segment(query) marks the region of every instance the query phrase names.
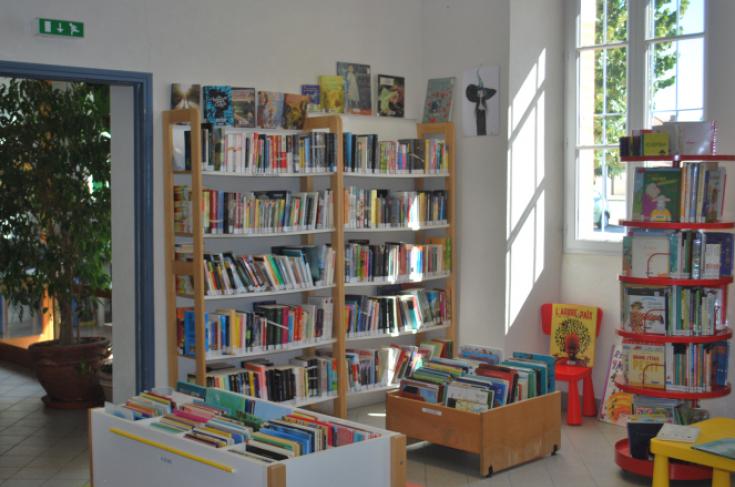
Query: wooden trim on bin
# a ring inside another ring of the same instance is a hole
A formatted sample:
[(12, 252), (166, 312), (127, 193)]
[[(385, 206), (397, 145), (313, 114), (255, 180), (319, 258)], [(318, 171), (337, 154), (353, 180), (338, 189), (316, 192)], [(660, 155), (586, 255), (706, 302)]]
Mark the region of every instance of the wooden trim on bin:
[(405, 435), (400, 434), (390, 438), (391, 446), (391, 463), (390, 467), (391, 483), (391, 487), (404, 487), (406, 484), (406, 471), (407, 463), (406, 442), (407, 440)]
[(286, 487), (286, 466), (280, 463), (276, 463), (268, 466), (267, 473), (267, 487)]

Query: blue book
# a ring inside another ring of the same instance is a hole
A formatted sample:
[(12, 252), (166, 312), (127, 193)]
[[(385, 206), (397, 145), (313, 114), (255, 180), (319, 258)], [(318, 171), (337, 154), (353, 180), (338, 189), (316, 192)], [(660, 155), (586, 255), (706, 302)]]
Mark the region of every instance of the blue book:
[(731, 459), (735, 459), (735, 438), (724, 438), (722, 439), (716, 440), (709, 442), (692, 445), (692, 448), (709, 453)]
[(232, 90), (231, 86), (217, 85), (215, 86), (203, 86), (203, 94), (204, 116), (206, 122), (217, 125), (225, 125), (230, 126), (234, 125), (234, 116), (232, 100)]

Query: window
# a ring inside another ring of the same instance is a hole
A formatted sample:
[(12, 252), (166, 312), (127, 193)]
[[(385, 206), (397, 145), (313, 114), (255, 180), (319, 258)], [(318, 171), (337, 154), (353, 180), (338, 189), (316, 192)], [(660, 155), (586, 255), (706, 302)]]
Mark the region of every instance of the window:
[(568, 51), (567, 118), (567, 172), (566, 251), (617, 251), (625, 229), (617, 224), (627, 213), (626, 191), (630, 164), (619, 161), (618, 138), (634, 129), (653, 126), (669, 120), (700, 120), (704, 118), (705, 0), (576, 0), (576, 6), (568, 16), (569, 47)]

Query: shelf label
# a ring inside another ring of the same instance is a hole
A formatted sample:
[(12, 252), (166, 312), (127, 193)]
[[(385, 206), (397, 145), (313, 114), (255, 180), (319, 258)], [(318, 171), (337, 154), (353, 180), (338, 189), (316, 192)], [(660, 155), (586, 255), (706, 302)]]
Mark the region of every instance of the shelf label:
[(422, 412), (429, 414), (431, 414), (437, 416), (442, 416), (442, 411), (430, 409), (428, 408), (422, 408)]
[(38, 18), (38, 34), (43, 35), (63, 37), (69, 37), (84, 38), (84, 23), (79, 21), (73, 21), (56, 19)]

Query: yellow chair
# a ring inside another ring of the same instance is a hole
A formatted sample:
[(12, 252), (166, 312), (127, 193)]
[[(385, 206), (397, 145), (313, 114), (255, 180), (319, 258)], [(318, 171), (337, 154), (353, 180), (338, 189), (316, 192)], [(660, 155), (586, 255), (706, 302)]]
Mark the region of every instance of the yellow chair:
[[(669, 459), (675, 459), (713, 468), (712, 481), (712, 487), (731, 487), (731, 473), (735, 473), (735, 460), (701, 451), (692, 448), (692, 444), (680, 442), (661, 440), (654, 438), (650, 444), (651, 451), (654, 455), (653, 482), (652, 487), (669, 487)], [(691, 425), (700, 429), (700, 433), (695, 443), (704, 443), (720, 439), (735, 437), (735, 419), (725, 418), (713, 418)]]

